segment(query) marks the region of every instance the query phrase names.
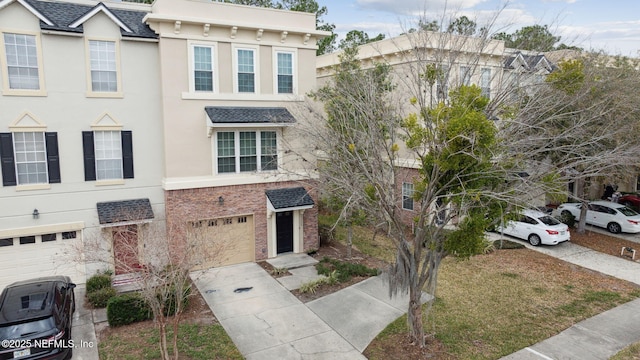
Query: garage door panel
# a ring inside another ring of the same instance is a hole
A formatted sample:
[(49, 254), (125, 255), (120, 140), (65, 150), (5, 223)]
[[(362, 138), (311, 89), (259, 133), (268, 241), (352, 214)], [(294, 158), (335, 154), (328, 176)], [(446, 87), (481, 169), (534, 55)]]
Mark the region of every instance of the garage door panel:
[(192, 248), (196, 251), (197, 261), (197, 265), (192, 269), (199, 270), (214, 267), (254, 261), (254, 251), (255, 247), (254, 238), (254, 233), (253, 216), (239, 216), (241, 217), (220, 218), (201, 221), (191, 232), (190, 240)]
[(6, 246), (0, 247), (0, 272), (2, 275), (0, 278), (0, 289), (16, 281), (23, 280), (45, 276), (58, 275), (66, 275), (71, 277), (72, 281), (79, 283), (85, 283), (84, 265), (75, 261), (80, 256), (77, 246), (81, 243), (79, 239), (65, 240), (58, 240), (44, 243), (39, 241), (31, 244), (22, 244), (16, 239), (13, 246)]

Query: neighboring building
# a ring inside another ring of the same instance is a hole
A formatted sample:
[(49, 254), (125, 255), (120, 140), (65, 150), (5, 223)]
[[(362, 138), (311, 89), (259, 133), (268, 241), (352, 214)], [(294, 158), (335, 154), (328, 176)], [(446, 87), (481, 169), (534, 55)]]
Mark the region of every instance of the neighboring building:
[[(418, 103), (434, 106), (440, 101), (447, 101), (449, 90), (462, 84), (466, 85), (475, 84), (481, 87), (483, 94), (492, 99), (501, 93), (502, 80), (505, 75), (504, 61), (506, 56), (504, 42), (496, 40), (485, 41), (471, 37), (425, 31), (412, 33), (360, 46), (358, 50), (358, 58), (365, 69), (371, 67), (376, 63), (386, 63), (392, 67), (392, 78), (399, 94), (398, 98), (406, 98), (406, 116), (410, 112), (415, 112), (416, 108), (410, 104), (409, 98), (417, 95), (414, 86), (419, 82), (423, 82), (423, 101)], [(395, 183), (402, 215), (406, 224), (412, 225), (416, 210), (420, 212), (420, 204), (413, 202), (414, 180), (418, 175), (419, 164), (413, 157), (413, 153), (401, 148)], [(319, 56), (317, 60), (317, 76), (319, 85), (326, 82), (334, 75), (334, 66), (339, 63), (340, 52)], [(431, 85), (423, 78), (414, 78), (425, 72), (427, 63), (435, 65), (438, 75)], [(434, 209), (433, 216), (439, 213)]]
[[(205, 260), (199, 267), (260, 260), (288, 252), (303, 252), (319, 247), (315, 184), (289, 147), (298, 140), (292, 131), (303, 119), (295, 117), (295, 107), (315, 85), (315, 62), (316, 40), (327, 33), (316, 30), (316, 20), (313, 14), (195, 0), (156, 0), (144, 21), (159, 35), (160, 79), (161, 83), (165, 170), (163, 181), (168, 229), (172, 243), (178, 249), (191, 241), (194, 233), (204, 235), (212, 246), (222, 246), (223, 254)], [(197, 231), (183, 230), (186, 224)]]
[(130, 258), (134, 265), (144, 255), (134, 252), (143, 250), (136, 236), (146, 228), (145, 222), (164, 222), (163, 163), (163, 136), (157, 35), (141, 21), (151, 6), (125, 3), (99, 3), (95, 1), (62, 2), (33, 0), (0, 0), (0, 147), (2, 184), (0, 191), (0, 288), (15, 280), (54, 274), (70, 275), (74, 282), (82, 283), (102, 265), (95, 263), (84, 264), (79, 257), (92, 258), (98, 254), (85, 257), (88, 244), (99, 242), (107, 259), (114, 255)]

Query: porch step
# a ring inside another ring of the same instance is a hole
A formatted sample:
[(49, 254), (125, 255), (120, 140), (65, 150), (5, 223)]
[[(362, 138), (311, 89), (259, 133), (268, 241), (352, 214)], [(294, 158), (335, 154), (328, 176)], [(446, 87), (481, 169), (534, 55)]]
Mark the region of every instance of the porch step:
[(142, 288), (142, 275), (138, 273), (128, 273), (122, 274), (114, 275), (112, 279), (112, 285), (116, 290), (117, 293), (124, 293), (137, 291)]
[(318, 261), (305, 253), (292, 253), (288, 254), (279, 255), (275, 258), (267, 259), (266, 261), (275, 268), (283, 268), (288, 270), (293, 269), (314, 265), (318, 263)]

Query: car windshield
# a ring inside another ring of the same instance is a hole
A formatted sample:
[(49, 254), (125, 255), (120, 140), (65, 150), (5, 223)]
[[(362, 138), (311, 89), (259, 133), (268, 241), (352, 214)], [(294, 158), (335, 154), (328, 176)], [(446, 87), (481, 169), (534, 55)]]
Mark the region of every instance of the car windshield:
[(634, 216), (639, 214), (635, 211), (627, 207), (621, 207), (616, 209), (626, 216)]
[(543, 216), (538, 218), (538, 220), (539, 220), (543, 223), (550, 226), (554, 225), (558, 225), (561, 224), (558, 220), (553, 217), (549, 216)]
[(0, 326), (0, 340), (11, 339), (19, 339), (27, 337), (31, 335), (45, 332), (55, 328), (55, 323), (53, 317), (46, 318), (33, 321), (15, 324), (4, 326)]

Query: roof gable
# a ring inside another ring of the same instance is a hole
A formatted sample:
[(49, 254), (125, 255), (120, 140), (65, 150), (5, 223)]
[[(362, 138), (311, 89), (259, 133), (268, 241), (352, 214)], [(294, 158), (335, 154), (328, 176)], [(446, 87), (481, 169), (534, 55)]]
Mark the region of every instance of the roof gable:
[(44, 23), (48, 25), (53, 25), (53, 23), (49, 18), (39, 11), (26, 1), (24, 0), (0, 0), (0, 10), (14, 2), (18, 2), (30, 12)]
[(69, 26), (71, 28), (76, 28), (83, 24), (95, 15), (101, 12), (106, 15), (123, 30), (131, 34), (132, 30), (109, 9), (103, 4), (105, 3), (100, 2), (89, 11), (79, 17), (70, 23)]

